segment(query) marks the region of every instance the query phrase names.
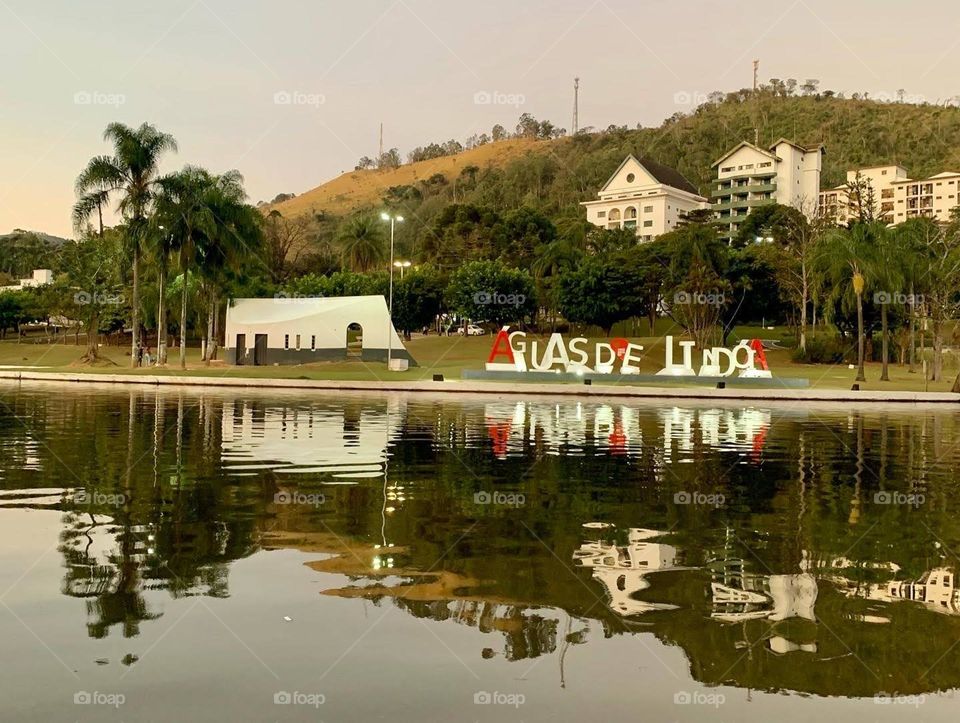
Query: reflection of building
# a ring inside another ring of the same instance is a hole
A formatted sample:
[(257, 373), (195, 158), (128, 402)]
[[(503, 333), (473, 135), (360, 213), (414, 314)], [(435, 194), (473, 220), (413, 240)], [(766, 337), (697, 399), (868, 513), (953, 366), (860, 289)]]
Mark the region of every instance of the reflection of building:
[(586, 208), (588, 221), (597, 226), (609, 229), (631, 229), (644, 242), (675, 229), (682, 217), (694, 210), (708, 208), (707, 200), (700, 195), (695, 187), (677, 171), (647, 159), (639, 160), (630, 154), (623, 162), (598, 192), (598, 199), (580, 203)]
[(938, 567), (928, 571), (915, 581), (905, 581), (893, 580), (883, 583), (858, 586), (852, 581), (842, 578), (835, 580), (843, 592), (850, 597), (857, 597), (889, 603), (905, 600), (921, 603), (931, 610), (953, 615), (960, 615), (960, 591), (955, 586), (955, 574), (950, 568)]
[(648, 541), (667, 533), (659, 531), (632, 527), (628, 533), (628, 543), (625, 547), (601, 542), (585, 542), (574, 554), (574, 563), (580, 566), (592, 568), (592, 577), (605, 586), (610, 608), (619, 614), (625, 616), (640, 614), (654, 610), (673, 609), (673, 605), (647, 602), (637, 599), (633, 596), (651, 586), (646, 578), (648, 574), (677, 568), (678, 550), (674, 546)]
[(290, 474), (323, 473), (344, 479), (382, 476), (389, 444), (402, 432), (403, 411), (396, 400), (391, 398), (384, 404), (364, 406), (339, 405), (334, 407), (269, 405), (257, 400), (229, 399), (223, 403), (221, 459), (232, 473), (241, 474), (266, 469)]

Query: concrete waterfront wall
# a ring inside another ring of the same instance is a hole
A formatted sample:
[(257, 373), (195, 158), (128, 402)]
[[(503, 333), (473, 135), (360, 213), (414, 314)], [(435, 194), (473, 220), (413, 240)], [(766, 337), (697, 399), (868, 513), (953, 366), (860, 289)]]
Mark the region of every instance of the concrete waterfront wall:
[(318, 391), (417, 392), (437, 394), (489, 394), (508, 397), (539, 396), (591, 398), (599, 400), (610, 398), (639, 398), (682, 400), (754, 400), (772, 403), (817, 402), (834, 402), (897, 405), (960, 405), (960, 395), (946, 392), (872, 391), (855, 391), (835, 389), (676, 388), (647, 386), (514, 383), (450, 380), (439, 382), (422, 380), (414, 381), (393, 380), (367, 381), (241, 378), (200, 376), (157, 376), (132, 373), (128, 374), (72, 373), (0, 370), (0, 380), (43, 381), (67, 383), (151, 385), (249, 389), (274, 389)]

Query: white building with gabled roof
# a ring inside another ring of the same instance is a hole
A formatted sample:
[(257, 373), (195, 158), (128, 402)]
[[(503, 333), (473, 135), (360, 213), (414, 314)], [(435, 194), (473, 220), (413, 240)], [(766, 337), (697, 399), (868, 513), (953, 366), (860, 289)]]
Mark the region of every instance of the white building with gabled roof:
[(746, 141), (741, 142), (717, 160), (713, 165), (717, 174), (711, 194), (713, 208), (722, 227), (722, 237), (729, 241), (737, 234), (740, 225), (753, 208), (774, 203), (791, 206), (800, 210), (811, 219), (816, 214), (820, 191), (820, 179), (824, 149), (822, 145), (803, 146), (782, 137), (765, 149)]
[(708, 202), (686, 178), (676, 170), (650, 160), (628, 155), (598, 193), (598, 199), (581, 203), (586, 209), (588, 221), (597, 226), (610, 229), (633, 228), (641, 241), (649, 241), (676, 228), (679, 221), (691, 211), (709, 208)]

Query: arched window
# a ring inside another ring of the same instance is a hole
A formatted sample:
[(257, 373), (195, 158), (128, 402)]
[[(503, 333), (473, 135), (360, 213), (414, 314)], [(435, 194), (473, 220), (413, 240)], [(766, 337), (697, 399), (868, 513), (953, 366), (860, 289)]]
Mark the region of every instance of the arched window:
[(613, 220), (619, 221), (621, 218), (621, 213), (620, 209), (615, 208), (610, 210), (608, 216), (608, 220), (615, 221)]

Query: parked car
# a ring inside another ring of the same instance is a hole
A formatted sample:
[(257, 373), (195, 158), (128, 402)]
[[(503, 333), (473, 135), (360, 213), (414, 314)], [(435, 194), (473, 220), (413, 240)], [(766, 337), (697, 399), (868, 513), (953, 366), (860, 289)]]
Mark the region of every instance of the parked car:
[(486, 331), (481, 327), (475, 324), (469, 324), (464, 328), (463, 326), (459, 327), (457, 331), (458, 335), (477, 336), (485, 335)]

